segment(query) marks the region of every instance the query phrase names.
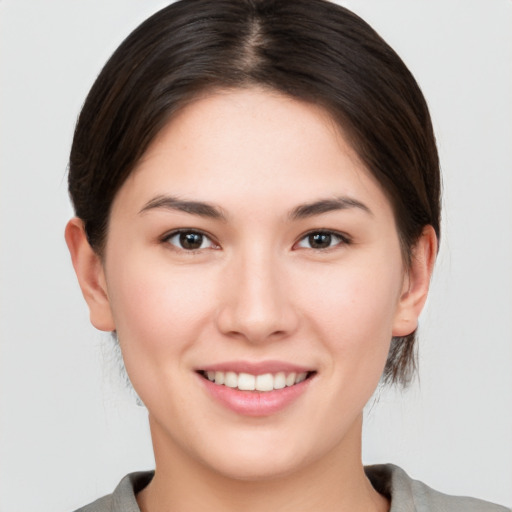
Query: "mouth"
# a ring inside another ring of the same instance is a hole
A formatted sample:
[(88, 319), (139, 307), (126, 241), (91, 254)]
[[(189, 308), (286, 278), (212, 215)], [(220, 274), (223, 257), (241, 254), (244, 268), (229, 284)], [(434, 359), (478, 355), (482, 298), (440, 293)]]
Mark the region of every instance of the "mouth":
[(239, 390), (243, 391), (265, 393), (292, 387), (297, 385), (312, 377), (317, 373), (314, 371), (265, 373), (257, 375), (244, 372), (209, 370), (198, 370), (198, 374), (202, 377), (215, 385)]
[(241, 361), (233, 361), (226, 363), (220, 363), (196, 369), (197, 376), (204, 384), (204, 390), (219, 404), (237, 414), (249, 417), (268, 417), (281, 412), (291, 407), (293, 403), (300, 401), (300, 397), (308, 394), (307, 390), (311, 388), (311, 382), (318, 371), (306, 367), (275, 360), (257, 362)]

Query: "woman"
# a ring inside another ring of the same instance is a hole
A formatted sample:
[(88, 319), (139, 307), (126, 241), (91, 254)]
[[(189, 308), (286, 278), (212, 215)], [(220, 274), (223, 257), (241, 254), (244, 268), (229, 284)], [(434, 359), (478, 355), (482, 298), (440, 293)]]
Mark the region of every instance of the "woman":
[(418, 86), (400, 59), (366, 23), (346, 10), (324, 1), (184, 1), (166, 7), (135, 30), (109, 60), (90, 92), (77, 125), (70, 158), (69, 189), (77, 216), (66, 227), (66, 239), (94, 327), (116, 334), (130, 380), (148, 410), (156, 463), (156, 473), (134, 474), (124, 479), (114, 493), (88, 506), (84, 511), (123, 510), (304, 510), (506, 510), (474, 499), (446, 497), (413, 480), (395, 466), (362, 467), (361, 456), (362, 410), (380, 381), (407, 384), (414, 370), (414, 344), (418, 318), (425, 302), (439, 240), (440, 196), (439, 163), (428, 110)]

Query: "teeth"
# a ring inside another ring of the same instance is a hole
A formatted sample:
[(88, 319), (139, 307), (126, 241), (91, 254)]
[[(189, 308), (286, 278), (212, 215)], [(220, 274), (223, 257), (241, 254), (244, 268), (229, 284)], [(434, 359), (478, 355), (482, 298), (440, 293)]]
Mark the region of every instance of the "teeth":
[(290, 373), (286, 378), (286, 386), (292, 386), (294, 383), (295, 385), (296, 373)]
[(234, 372), (226, 372), (225, 374), (225, 378), (224, 385), (228, 387), (235, 388), (238, 386), (238, 377), (236, 373)]
[(296, 383), (299, 383), (305, 380), (307, 376), (307, 373), (305, 372), (298, 374), (296, 378)]
[(272, 391), (274, 388), (273, 383), (274, 385), (274, 379), (272, 374), (265, 374), (261, 375), (256, 376), (256, 384), (255, 389), (259, 391)]
[(278, 373), (274, 376), (274, 386), (273, 384), (274, 389), (281, 389), (285, 387), (286, 387), (286, 375), (282, 372)]
[(308, 372), (297, 373), (293, 372), (288, 374), (281, 372), (274, 374), (269, 373), (255, 376), (247, 373), (238, 373), (230, 371), (225, 372), (221, 371), (209, 371), (204, 375), (211, 381), (218, 385), (224, 385), (228, 387), (246, 391), (255, 391), (266, 392), (285, 388), (304, 381), (307, 378)]
[(245, 373), (240, 373), (238, 376), (238, 388), (241, 390), (255, 390), (256, 376)]

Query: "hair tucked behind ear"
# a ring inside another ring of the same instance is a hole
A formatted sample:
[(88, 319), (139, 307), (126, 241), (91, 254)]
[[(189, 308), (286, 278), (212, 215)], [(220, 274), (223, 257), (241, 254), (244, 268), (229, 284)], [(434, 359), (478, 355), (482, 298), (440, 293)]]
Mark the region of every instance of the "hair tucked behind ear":
[[(145, 21), (118, 48), (100, 73), (85, 102), (76, 127), (69, 163), (69, 190), (77, 216), (83, 220), (90, 244), (100, 255), (103, 251), (111, 206), (116, 194), (150, 143), (174, 113), (204, 92), (217, 88), (265, 87), (324, 107), (348, 137), (363, 162), (383, 188), (393, 207), (405, 264), (409, 263), (411, 250), (426, 225), (432, 225), (438, 237), (440, 226), (440, 180), (438, 156), (428, 108), (416, 81), (398, 56), (367, 23), (346, 9), (324, 0), (182, 0), (168, 6)], [(408, 336), (393, 339), (383, 381), (408, 383), (415, 368), (414, 354), (415, 332)]]

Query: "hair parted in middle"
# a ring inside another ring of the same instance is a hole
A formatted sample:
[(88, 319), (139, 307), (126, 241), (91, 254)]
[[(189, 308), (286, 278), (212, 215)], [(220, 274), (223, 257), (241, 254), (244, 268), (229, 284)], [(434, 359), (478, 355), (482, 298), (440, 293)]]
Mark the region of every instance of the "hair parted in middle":
[[(90, 245), (101, 256), (104, 250), (111, 205), (117, 193), (155, 137), (178, 111), (202, 95), (218, 90), (259, 87), (323, 107), (348, 139), (364, 164), (381, 186), (393, 208), (405, 266), (409, 264), (413, 247), (425, 226), (432, 225), (438, 238), (440, 234), (440, 178), (438, 154), (427, 104), (415, 80), (401, 59), (367, 23), (349, 10), (325, 0), (179, 0), (151, 16), (130, 34), (109, 59), (94, 84), (85, 102), (76, 127), (69, 161), (69, 191), (77, 216), (82, 219)], [(414, 332), (407, 336), (393, 338), (383, 377), (384, 382), (408, 384), (415, 370), (415, 336)]]

